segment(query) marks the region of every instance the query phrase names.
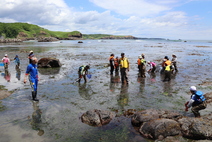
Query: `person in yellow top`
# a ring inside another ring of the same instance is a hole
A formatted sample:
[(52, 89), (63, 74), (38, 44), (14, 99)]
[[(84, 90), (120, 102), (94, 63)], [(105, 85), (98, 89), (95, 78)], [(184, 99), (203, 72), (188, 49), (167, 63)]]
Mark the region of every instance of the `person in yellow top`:
[(146, 77), (146, 63), (145, 56), (143, 53), (141, 56), (142, 58), (141, 59), (140, 72), (140, 76), (144, 78)]
[(120, 69), (121, 75), (121, 80), (123, 84), (126, 79), (126, 81), (127, 85), (128, 83), (128, 78), (129, 64), (128, 58), (126, 58), (124, 53), (121, 53), (121, 58), (119, 60)]
[(165, 61), (164, 66), (165, 64), (164, 68), (165, 66), (165, 74), (163, 82), (164, 81), (170, 81), (171, 79), (171, 68), (172, 70), (171, 62), (168, 57), (169, 56), (165, 56), (165, 59), (164, 57)]

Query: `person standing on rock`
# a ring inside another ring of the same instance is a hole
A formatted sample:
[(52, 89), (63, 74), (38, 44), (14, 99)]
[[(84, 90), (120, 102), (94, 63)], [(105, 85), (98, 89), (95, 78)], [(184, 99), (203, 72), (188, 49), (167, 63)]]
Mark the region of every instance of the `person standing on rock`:
[(126, 79), (126, 81), (127, 85), (128, 83), (128, 78), (129, 64), (128, 58), (126, 58), (124, 53), (121, 53), (121, 57), (119, 61), (121, 76), (121, 80), (123, 84)]
[(5, 70), (8, 69), (8, 65), (10, 64), (10, 59), (9, 59), (7, 54), (5, 54), (5, 55), (2, 59), (3, 64), (4, 62), (4, 68)]
[(200, 115), (199, 111), (206, 108), (207, 107), (206, 100), (203, 94), (203, 92), (199, 91), (197, 91), (195, 86), (191, 86), (190, 89), (190, 91), (192, 95), (191, 94), (191, 99), (187, 102), (185, 104), (185, 111), (188, 111), (188, 108), (192, 107), (191, 110), (195, 116), (196, 117), (200, 117)]
[(37, 64), (38, 61), (36, 57), (32, 57), (31, 60), (32, 64), (31, 62), (27, 67), (24, 79), (24, 83), (28, 82), (27, 81), (27, 76), (29, 79), (29, 81), (32, 88), (32, 100), (35, 101), (39, 101), (37, 98), (37, 88), (39, 79), (38, 75)]

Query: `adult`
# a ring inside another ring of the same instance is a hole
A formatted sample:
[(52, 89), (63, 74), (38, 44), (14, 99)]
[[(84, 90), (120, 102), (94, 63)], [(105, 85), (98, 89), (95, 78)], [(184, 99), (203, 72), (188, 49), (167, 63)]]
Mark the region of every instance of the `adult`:
[(150, 70), (149, 68), (148, 72), (154, 73), (154, 72), (156, 69), (156, 63), (149, 61), (148, 62), (149, 66), (150, 64)]
[(5, 54), (5, 55), (2, 59), (2, 61), (4, 65), (4, 69), (8, 69), (8, 65), (10, 64), (10, 59), (9, 59), (7, 54)]
[(187, 103), (186, 101), (185, 107), (186, 107), (185, 111), (188, 111), (188, 108), (192, 107), (191, 110), (195, 116), (196, 117), (200, 117), (200, 115), (199, 111), (206, 108), (207, 107), (206, 100), (203, 94), (203, 92), (199, 91), (197, 91), (195, 86), (191, 86), (190, 89), (191, 94), (192, 94), (190, 99)]
[(20, 60), (17, 54), (14, 59), (16, 64), (16, 68), (19, 68), (20, 66)]
[(128, 83), (128, 78), (129, 64), (128, 58), (125, 57), (125, 53), (121, 53), (121, 57), (119, 61), (121, 76), (121, 80), (123, 84), (126, 79), (126, 81), (127, 85)]
[(173, 67), (174, 65), (174, 70), (172, 71), (176, 70), (174, 71), (178, 72), (177, 63), (177, 56), (174, 54), (172, 54), (172, 60), (171, 60)]
[(84, 79), (85, 84), (87, 81), (86, 75), (88, 74), (88, 69), (90, 69), (90, 66), (88, 65), (83, 65), (79, 67), (78, 72), (79, 77), (78, 82), (80, 83), (82, 76)]
[(113, 75), (114, 67), (114, 54), (111, 54), (109, 58), (110, 70), (110, 75)]
[(32, 88), (32, 100), (35, 101), (39, 101), (37, 98), (37, 90), (39, 78), (38, 75), (37, 67), (37, 63), (38, 61), (36, 57), (32, 57), (31, 60), (31, 62), (27, 67), (24, 79), (24, 83), (28, 82), (27, 81), (27, 76), (29, 79), (29, 81)]
[(141, 55), (142, 59), (141, 57), (140, 71), (140, 76), (142, 77), (146, 77), (146, 64), (145, 55), (143, 54)]

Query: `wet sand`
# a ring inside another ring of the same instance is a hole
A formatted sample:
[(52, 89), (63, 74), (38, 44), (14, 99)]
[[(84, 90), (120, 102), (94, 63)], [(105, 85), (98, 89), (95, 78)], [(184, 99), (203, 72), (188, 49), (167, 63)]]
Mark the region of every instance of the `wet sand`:
[[(211, 53), (212, 44), (205, 42), (188, 42), (184, 43), (180, 42), (146, 41), (124, 40), (107, 40), (103, 43), (96, 40), (88, 40), (79, 45), (76, 41), (64, 41), (61, 43), (25, 43), (18, 45), (0, 45), (0, 56), (3, 57), (5, 52), (13, 59), (17, 53), (21, 60), (21, 71), (18, 78), (18, 73), (15, 69), (15, 64), (11, 63), (9, 67), (10, 77), (10, 83), (3, 77), (4, 69), (0, 68), (1, 77), (0, 84), (10, 91), (14, 91), (10, 96), (1, 100), (1, 104), (5, 109), (0, 112), (1, 117), (0, 122), (0, 129), (5, 131), (0, 132), (1, 138), (6, 141), (29, 141), (33, 139), (36, 141), (111, 141), (112, 136), (116, 141), (132, 141), (136, 139), (140, 139), (147, 141), (138, 134), (131, 125), (129, 119), (123, 117), (117, 118), (107, 125), (100, 128), (92, 127), (82, 123), (79, 118), (81, 114), (91, 109), (102, 109), (114, 111), (120, 116), (128, 109), (142, 110), (147, 108), (162, 109), (167, 109), (180, 112), (188, 116), (192, 116), (191, 112), (184, 113), (184, 103), (190, 98), (189, 87), (194, 84), (197, 88), (205, 93), (211, 92), (211, 88), (212, 78), (209, 64), (212, 60)], [(44, 57), (54, 57), (59, 59), (63, 65), (61, 68), (49, 69), (39, 69), (40, 80), (38, 88), (38, 97), (40, 101), (37, 105), (30, 101), (31, 97), (31, 91), (29, 83), (23, 85), (23, 79), (25, 70), (28, 63), (27, 55), (30, 50), (33, 50), (38, 59)], [(144, 52), (146, 59), (160, 64), (164, 56), (171, 58), (172, 53), (177, 54), (179, 73), (173, 74), (170, 82), (162, 82), (163, 76), (158, 72), (153, 76), (149, 75), (144, 79), (138, 77), (138, 72), (136, 63), (138, 56)], [(108, 61), (109, 56), (112, 52), (118, 57), (123, 51), (130, 60), (129, 86), (119, 83), (121, 74), (110, 76), (109, 72)], [(82, 80), (80, 85), (74, 81), (78, 78), (77, 70), (79, 66), (89, 64), (92, 68), (88, 71), (93, 75), (85, 85)], [(211, 105), (208, 105), (207, 109), (201, 111), (202, 116), (211, 113)]]

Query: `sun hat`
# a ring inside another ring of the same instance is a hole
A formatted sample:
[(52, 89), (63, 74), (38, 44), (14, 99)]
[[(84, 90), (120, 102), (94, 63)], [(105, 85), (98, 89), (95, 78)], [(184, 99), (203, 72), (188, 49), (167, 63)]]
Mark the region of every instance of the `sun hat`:
[(190, 91), (196, 91), (196, 87), (195, 86), (191, 86), (190, 89)]

